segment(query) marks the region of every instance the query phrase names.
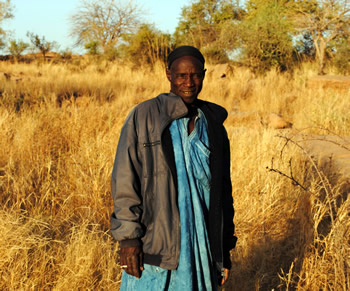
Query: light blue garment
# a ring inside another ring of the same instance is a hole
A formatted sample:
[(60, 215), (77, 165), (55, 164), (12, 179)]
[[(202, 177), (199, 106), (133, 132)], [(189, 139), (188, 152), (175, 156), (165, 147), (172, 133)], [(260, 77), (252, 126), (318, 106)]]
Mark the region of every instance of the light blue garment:
[(210, 250), (209, 240), (206, 228), (205, 217), (208, 215), (210, 183), (211, 178), (209, 164), (209, 158), (210, 152), (208, 148), (209, 143), (207, 131), (207, 122), (202, 111), (198, 110), (198, 115), (196, 119), (194, 129), (190, 135), (188, 135), (188, 126), (189, 118), (186, 117), (173, 121), (170, 127), (170, 131), (173, 144), (177, 174), (178, 186), (178, 199), (181, 228), (181, 245), (178, 269), (170, 271), (158, 267), (145, 264), (141, 278), (137, 279), (123, 272), (121, 290), (172, 290), (176, 291), (199, 290), (217, 290), (217, 281), (212, 261)]

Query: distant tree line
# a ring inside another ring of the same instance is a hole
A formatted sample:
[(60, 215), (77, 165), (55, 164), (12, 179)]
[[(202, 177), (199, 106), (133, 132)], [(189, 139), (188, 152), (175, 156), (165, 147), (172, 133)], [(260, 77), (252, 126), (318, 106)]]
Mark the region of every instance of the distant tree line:
[[(304, 61), (317, 61), (319, 74), (324, 74), (326, 63), (332, 63), (343, 73), (350, 73), (350, 5), (348, 0), (248, 0), (243, 3), (238, 0), (193, 0), (182, 8), (179, 23), (174, 34), (163, 33), (152, 25), (141, 22), (142, 10), (132, 1), (100, 0), (81, 0), (70, 20), (72, 37), (76, 38), (76, 45), (84, 48), (90, 56), (103, 56), (110, 60), (118, 58), (131, 61), (137, 65), (146, 64), (153, 65), (157, 62), (165, 60), (168, 54), (174, 47), (185, 44), (194, 45), (202, 50), (209, 62), (213, 63), (236, 62), (249, 67), (256, 72), (264, 72), (271, 69), (290, 70)], [(28, 33), (32, 46), (41, 52), (44, 57), (56, 45), (32, 33)], [(22, 41), (10, 40), (7, 45), (8, 51), (17, 59), (30, 46)], [(0, 1), (0, 23), (13, 16), (10, 0)], [(5, 46), (5, 32), (0, 29), (0, 45)]]

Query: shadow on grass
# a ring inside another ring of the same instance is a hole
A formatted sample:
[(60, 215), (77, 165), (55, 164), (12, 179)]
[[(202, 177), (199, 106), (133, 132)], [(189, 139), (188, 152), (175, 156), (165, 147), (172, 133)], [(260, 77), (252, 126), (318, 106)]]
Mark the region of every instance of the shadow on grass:
[[(293, 263), (293, 274), (298, 274), (301, 268), (306, 250), (313, 240), (312, 224), (310, 223), (311, 211), (310, 200), (307, 193), (303, 193), (301, 198), (296, 203), (292, 217), (282, 217), (280, 221), (277, 221), (269, 227), (265, 226), (265, 231), (257, 232), (252, 231), (250, 241), (245, 243), (249, 246), (239, 248), (240, 240), (238, 239), (236, 250), (232, 250), (232, 267), (229, 280), (226, 285), (222, 290), (226, 291), (231, 290), (247, 291), (254, 290), (286, 290), (286, 283), (278, 277), (283, 271), (287, 275)], [(293, 278), (294, 284), (289, 285), (289, 290), (294, 290), (298, 278)], [(281, 229), (277, 230), (276, 225), (283, 225), (285, 229)], [(249, 250), (243, 253), (244, 249)]]

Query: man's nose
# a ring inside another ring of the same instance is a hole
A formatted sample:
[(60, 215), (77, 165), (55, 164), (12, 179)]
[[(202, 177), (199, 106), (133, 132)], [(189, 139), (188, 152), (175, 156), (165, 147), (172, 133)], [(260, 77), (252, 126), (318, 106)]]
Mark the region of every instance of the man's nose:
[(193, 76), (192, 78), (191, 74), (187, 74), (189, 75), (186, 75), (185, 84), (188, 86), (192, 86), (194, 84), (193, 80)]

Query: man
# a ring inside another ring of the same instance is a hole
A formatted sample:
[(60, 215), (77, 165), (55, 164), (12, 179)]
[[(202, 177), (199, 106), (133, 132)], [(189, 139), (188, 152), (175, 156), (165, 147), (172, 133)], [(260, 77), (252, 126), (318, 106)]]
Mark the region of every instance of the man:
[(227, 281), (231, 266), (230, 251), (235, 245), (236, 239), (234, 235), (232, 190), (230, 178), (230, 154), (229, 143), (223, 123), (227, 116), (226, 110), (218, 105), (196, 99), (201, 91), (205, 73), (204, 65), (205, 61), (199, 50), (191, 46), (177, 47), (169, 56), (166, 75), (170, 83), (170, 93), (160, 95), (136, 106), (128, 116), (122, 129), (116, 155), (111, 182), (114, 205), (114, 211), (111, 218), (111, 233), (120, 245), (120, 261), (123, 272), (121, 290), (213, 290)]

